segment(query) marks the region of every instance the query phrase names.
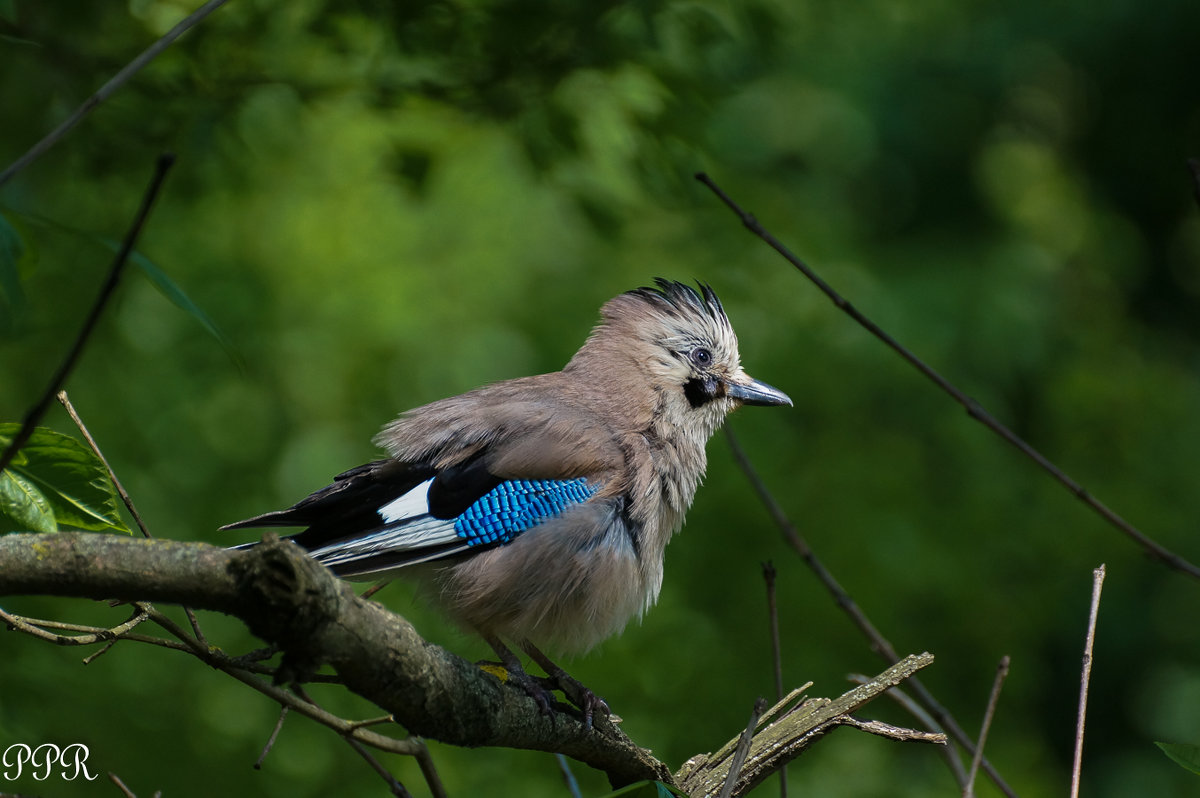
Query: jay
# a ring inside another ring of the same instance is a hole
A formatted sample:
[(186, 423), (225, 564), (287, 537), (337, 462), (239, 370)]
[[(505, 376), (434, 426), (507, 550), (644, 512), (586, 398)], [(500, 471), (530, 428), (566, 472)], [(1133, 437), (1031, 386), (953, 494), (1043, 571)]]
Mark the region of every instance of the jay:
[(288, 508), (231, 524), (224, 529), (267, 526), (307, 527), (290, 539), (341, 577), (374, 578), (399, 572), (417, 579), (428, 596), (460, 624), (478, 632), (494, 648), (512, 678), (549, 713), (550, 697), (503, 641), (517, 643), (581, 709), (589, 725), (596, 710), (608, 715), (607, 705), (543, 654), (539, 646), (578, 653), (613, 635), (655, 603), (661, 587), (665, 546), (680, 526), (706, 468), (705, 444), (729, 413), (741, 405), (792, 405), (785, 393), (752, 378), (741, 368), (736, 335), (713, 289), (657, 279), (656, 285), (623, 293), (603, 305), (600, 322), (562, 371), (500, 382), (410, 410), (384, 428), (375, 440), (389, 456), (342, 473), (329, 485)]

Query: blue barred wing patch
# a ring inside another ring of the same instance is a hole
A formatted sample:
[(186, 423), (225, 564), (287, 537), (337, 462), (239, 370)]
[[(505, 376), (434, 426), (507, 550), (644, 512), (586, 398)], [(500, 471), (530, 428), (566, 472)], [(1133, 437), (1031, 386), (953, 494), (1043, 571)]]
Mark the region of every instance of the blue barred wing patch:
[(558, 515), (569, 506), (584, 502), (596, 493), (597, 487), (588, 485), (584, 477), (568, 480), (514, 480), (503, 482), (474, 503), (455, 520), (454, 527), (457, 536), (465, 540), (469, 547), (490, 543), (507, 543), (520, 533), (539, 524), (547, 519)]

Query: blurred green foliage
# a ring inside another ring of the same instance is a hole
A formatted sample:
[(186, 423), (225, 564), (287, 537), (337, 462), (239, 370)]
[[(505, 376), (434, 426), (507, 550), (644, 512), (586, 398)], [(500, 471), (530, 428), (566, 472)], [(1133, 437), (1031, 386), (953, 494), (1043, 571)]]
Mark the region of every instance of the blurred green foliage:
[[(233, 543), (217, 525), (289, 503), (375, 454), (370, 436), (398, 411), (498, 379), (559, 368), (584, 338), (603, 300), (658, 276), (712, 282), (736, 323), (748, 371), (790, 393), (796, 410), (740, 412), (732, 423), (769, 485), (828, 566), (902, 653), (930, 650), (939, 660), (922, 678), (970, 731), (977, 728), (998, 658), (1013, 657), (987, 750), (1020, 795), (1061, 794), (1068, 777), (1091, 568), (1108, 563), (1093, 671), (1083, 790), (1091, 796), (1194, 795), (1194, 777), (1165, 758), (1151, 741), (1200, 742), (1200, 584), (1159, 567), (850, 322), (690, 178), (704, 169), (861, 309), (1164, 546), (1200, 561), (1200, 220), (1184, 158), (1200, 154), (1200, 4), (1187, 0), (1154, 3), (711, 0), (617, 3), (235, 0), (169, 49), (0, 194), (0, 420), (17, 421), (40, 392), (79, 326), (112, 257), (102, 242), (123, 235), (160, 150), (180, 157), (138, 248), (204, 315), (179, 310), (178, 298), (132, 270), (67, 388), (156, 536)], [(669, 550), (663, 599), (642, 623), (571, 666), (609, 701), (632, 737), (674, 765), (737, 734), (756, 696), (772, 692), (761, 561), (778, 566), (786, 685), (816, 680), (815, 694), (841, 694), (845, 672), (877, 672), (883, 666), (779, 538), (719, 439), (684, 534)], [(0, 653), (0, 745), (86, 742), (93, 770), (116, 772), (138, 794), (380, 795), (380, 780), (333, 734), (293, 716), (260, 773), (250, 770), (277, 716), (265, 699), (173, 652), (121, 644), (83, 670), (79, 652), (5, 634)], [(51, 3), (0, 1), (0, 166), (15, 159), (199, 2)], [(936, 751), (839, 731), (789, 769), (797, 794), (918, 796), (954, 789)], [(433, 747), (450, 794), (565, 796), (552, 756), (512, 751)], [(486, 652), (394, 586), (380, 595), (431, 639), (472, 658)], [(114, 625), (124, 611), (70, 600), (4, 599), (10, 612)], [(256, 645), (238, 622), (205, 616), (208, 637), (233, 652)], [(334, 690), (313, 690), (330, 710), (365, 718), (378, 712)], [(423, 787), (414, 763), (384, 758), (419, 795)], [(54, 795), (94, 795), (102, 783), (60, 782)], [(601, 776), (576, 767), (586, 795), (607, 792)], [(880, 702), (867, 713), (908, 724), (898, 709)], [(72, 434), (61, 414), (46, 423)]]

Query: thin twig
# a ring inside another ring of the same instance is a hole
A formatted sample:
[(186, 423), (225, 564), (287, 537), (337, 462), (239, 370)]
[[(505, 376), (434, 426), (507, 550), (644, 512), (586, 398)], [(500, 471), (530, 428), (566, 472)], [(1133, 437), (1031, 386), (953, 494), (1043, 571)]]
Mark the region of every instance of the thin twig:
[(89, 665), (94, 661), (112, 649), (116, 644), (118, 640), (115, 639), (108, 641), (99, 649), (82, 660), (82, 664)]
[[(384, 779), (393, 795), (403, 798), (412, 798), (410, 794), (400, 781), (389, 771), (357, 740), (351, 735), (362, 727), (354, 724), (347, 724), (347, 729), (342, 735), (343, 739)], [(291, 685), (291, 691), (313, 707), (320, 708), (316, 702), (299, 683)]]
[(349, 728), (353, 729), (388, 723), (394, 723), (395, 719), (393, 715), (389, 714), (384, 716), (356, 721), (350, 722)]
[(419, 748), (415, 754), (419, 766), (430, 790), (432, 798), (449, 798), (428, 748), (420, 738), (412, 737), (409, 742), (419, 744)]
[[(726, 424), (725, 431), (733, 456), (786, 540), (822, 583), (838, 605), (868, 640), (872, 650), (891, 665), (900, 660), (896, 651), (818, 558), (775, 499), (753, 466), (730, 426)], [(908, 680), (909, 688), (920, 702), (960, 746), (973, 755), (974, 743), (951, 714), (915, 676)], [(1011, 798), (1017, 798), (1015, 793), (985, 757), (982, 762), (982, 767), (999, 789)]]
[(7, 167), (0, 175), (0, 187), (20, 171), (46, 152), (100, 104), (182, 35), (227, 1), (225, 0), (210, 0), (206, 4), (181, 21), (122, 69), (85, 101), (65, 120), (39, 141), (28, 151)]
[(999, 662), (980, 731), (974, 754), (968, 775), (967, 782), (963, 792), (964, 798), (974, 798), (974, 783), (979, 767), (987, 737), (1003, 683), (1007, 676), (1010, 664), (1010, 656), (1004, 655)]
[[(33, 622), (20, 616), (10, 614), (0, 608), (0, 620), (17, 631), (60, 645), (68, 646), (77, 645), (91, 645), (99, 642), (116, 640), (126, 635), (139, 624), (148, 620), (149, 616), (139, 610), (134, 612), (130, 619), (112, 628), (87, 628), (85, 633), (77, 635), (61, 635), (45, 631), (41, 626), (52, 626), (44, 622)], [(78, 628), (71, 631), (83, 631)]]
[(28, 439), (71, 372), (108, 302), (114, 293), (122, 273), (165, 177), (174, 160), (174, 155), (164, 154), (157, 159), (155, 173), (146, 191), (138, 212), (111, 267), (107, 278), (72, 346), (41, 397), (26, 414), (22, 426), (0, 458), (0, 472), (5, 469)]
[(391, 793), (399, 798), (412, 798), (411, 794), (397, 778), (389, 771), (383, 765), (363, 744), (356, 740), (346, 737), (346, 741), (386, 783)]
[[(69, 398), (67, 391), (62, 390), (57, 393), (57, 399), (64, 407), (94, 453), (104, 466), (113, 485), (145, 538), (150, 539), (154, 536), (149, 532), (130, 496), (119, 479)], [(197, 640), (207, 648), (207, 640), (201, 629), (198, 619), (190, 607), (183, 606)], [(105, 653), (111, 645), (83, 660), (86, 664)]]
[(281, 730), (285, 720), (290, 710), (289, 706), (283, 705), (281, 709), (278, 719), (260, 755), (253, 765), (253, 769), (257, 770), (261, 770), (266, 757), (273, 748), (277, 738)]
[(145, 538), (152, 538), (130, 497), (71, 402), (66, 391), (62, 390), (56, 394), (56, 398), (63, 406), (93, 451), (106, 469), (110, 479), (122, 500)]
[(695, 178), (704, 184), (741, 219), (744, 226), (775, 250), (812, 282), (839, 308), (919, 371), (966, 409), (969, 416), (979, 422), (1027, 456), (1090, 508), (1161, 562), (1200, 580), (1200, 568), (1157, 543), (1101, 502), (1029, 444), (998, 421), (975, 400), (964, 393), (859, 311), (761, 225), (754, 216), (744, 210), (704, 173), (698, 173)]
[(903, 742), (919, 742), (937, 745), (945, 747), (948, 741), (943, 733), (921, 731), (899, 727), (876, 720), (865, 721), (848, 715), (838, 719), (839, 725), (844, 725), (893, 740)]
[(1100, 598), (1106, 571), (1105, 565), (1102, 564), (1093, 571), (1093, 588), (1083, 657), (1080, 693), (1070, 794), (1071, 798), (1078, 798), (1081, 775), (1083, 740), (1095, 634)]
[[(771, 638), (772, 660), (775, 683), (775, 698), (777, 702), (783, 699), (783, 685), (781, 643), (777, 603), (776, 586), (777, 572), (772, 562), (768, 561), (762, 564), (762, 571), (767, 593), (768, 618)], [(785, 765), (779, 770), (780, 798), (787, 798), (788, 793), (787, 772), (787, 766)]]
[(766, 700), (760, 697), (756, 701), (748, 724), (741, 736), (730, 764), (728, 773), (722, 788), (719, 794), (719, 798), (730, 798), (733, 790), (749, 752), (754, 733), (761, 715), (767, 707)]
[[(233, 677), (280, 704), (285, 705), (305, 716), (332, 729), (345, 737), (349, 737), (383, 751), (405, 755), (415, 756), (424, 748), (423, 744), (409, 740), (399, 740), (356, 726), (352, 723), (322, 709), (315, 704), (303, 700), (291, 692), (256, 676), (254, 671), (217, 650), (209, 648), (198, 641), (173, 621), (151, 605), (139, 602), (137, 606), (145, 608), (153, 621), (178, 638), (186, 650), (207, 664)], [(323, 679), (318, 675), (313, 677), (309, 681), (337, 681), (334, 679)], [(268, 675), (274, 675), (274, 669), (262, 669)]]
[(360, 595), (364, 599), (369, 599), (389, 584), (390, 584), (392, 580), (388, 579), (386, 580), (382, 580), (372, 585)]
[(767, 593), (767, 602), (769, 626), (770, 630), (776, 701), (782, 700), (783, 695), (783, 685), (781, 655), (781, 647), (777, 606), (776, 585), (777, 572), (772, 562), (768, 561), (762, 564), (762, 571)]
[(131, 791), (115, 773), (109, 771), (108, 776), (110, 780), (122, 793), (127, 798), (137, 798), (135, 794)]
[(194, 634), (198, 642), (207, 648), (209, 645), (207, 639), (203, 633), (200, 626), (199, 621), (193, 610), (187, 606), (182, 607), (186, 615), (192, 628)]
[[(899, 687), (893, 687), (887, 691), (886, 695), (898, 704), (907, 712), (915, 718), (929, 730), (936, 733), (944, 733), (944, 729), (925, 708), (919, 704)], [(953, 746), (947, 745), (939, 749), (960, 789), (967, 783), (967, 775), (957, 752)], [(863, 674), (849, 674), (847, 678), (857, 684), (867, 684), (871, 678)]]

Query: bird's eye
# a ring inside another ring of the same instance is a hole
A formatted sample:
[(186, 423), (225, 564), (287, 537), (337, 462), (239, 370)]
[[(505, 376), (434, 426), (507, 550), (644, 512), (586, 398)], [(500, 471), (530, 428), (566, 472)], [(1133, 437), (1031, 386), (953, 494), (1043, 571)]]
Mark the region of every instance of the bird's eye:
[(689, 358), (692, 363), (699, 367), (706, 367), (710, 365), (712, 361), (712, 355), (709, 349), (702, 347), (697, 347), (689, 352)]

